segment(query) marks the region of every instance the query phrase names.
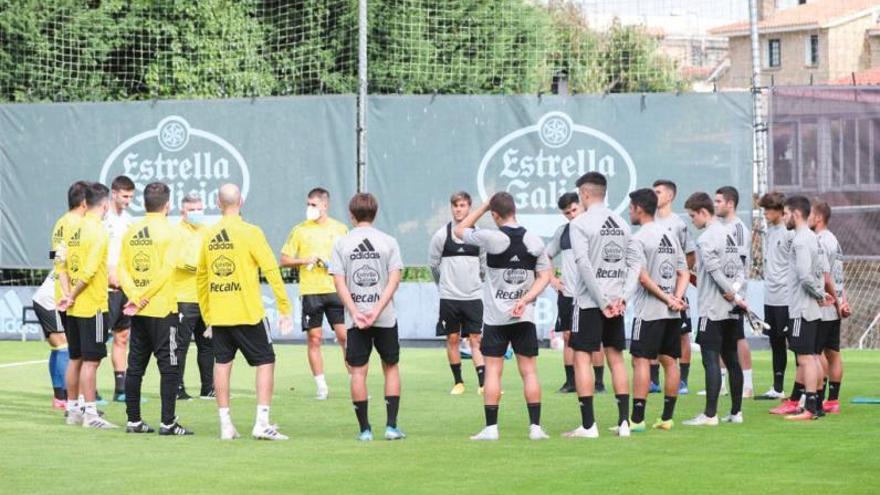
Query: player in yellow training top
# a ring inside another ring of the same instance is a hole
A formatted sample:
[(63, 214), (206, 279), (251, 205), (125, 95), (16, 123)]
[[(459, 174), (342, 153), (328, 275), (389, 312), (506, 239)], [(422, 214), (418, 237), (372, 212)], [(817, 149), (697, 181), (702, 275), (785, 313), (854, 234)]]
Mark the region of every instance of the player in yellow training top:
[(242, 197), (239, 188), (232, 184), (225, 184), (219, 189), (218, 206), (222, 212), (222, 219), (205, 233), (197, 270), (198, 299), (204, 320), (211, 330), (216, 363), (214, 375), (215, 389), (221, 428), (221, 439), (230, 440), (238, 437), (229, 412), (229, 385), (233, 359), (237, 351), (241, 351), (249, 365), (256, 367), (257, 417), (252, 433), (255, 438), (271, 440), (288, 440), (269, 421), (269, 411), (273, 392), (275, 356), (268, 324), (262, 302), (259, 276), (260, 272), (270, 284), (275, 296), (280, 316), (279, 325), (283, 334), (292, 331), (291, 305), (285, 291), (278, 264), (261, 229), (244, 221), (240, 215)]

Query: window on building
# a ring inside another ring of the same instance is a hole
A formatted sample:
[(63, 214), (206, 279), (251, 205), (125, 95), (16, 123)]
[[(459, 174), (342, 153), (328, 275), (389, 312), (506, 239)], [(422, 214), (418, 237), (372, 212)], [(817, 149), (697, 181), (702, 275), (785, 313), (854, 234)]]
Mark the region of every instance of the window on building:
[(819, 66), (819, 36), (815, 34), (807, 37), (806, 39), (805, 54), (806, 58), (805, 63), (808, 66)]
[(768, 67), (775, 68), (781, 66), (781, 39), (770, 39), (768, 43)]

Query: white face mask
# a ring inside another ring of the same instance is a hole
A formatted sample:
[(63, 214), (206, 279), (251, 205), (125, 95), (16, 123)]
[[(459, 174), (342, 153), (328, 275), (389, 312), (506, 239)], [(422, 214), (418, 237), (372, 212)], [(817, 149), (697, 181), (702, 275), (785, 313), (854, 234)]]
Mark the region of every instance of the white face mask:
[(193, 210), (188, 212), (186, 220), (189, 224), (194, 225), (205, 225), (206, 221), (204, 213), (204, 210)]
[(320, 209), (314, 206), (308, 205), (306, 212), (306, 216), (307, 220), (314, 221), (320, 218), (321, 214)]

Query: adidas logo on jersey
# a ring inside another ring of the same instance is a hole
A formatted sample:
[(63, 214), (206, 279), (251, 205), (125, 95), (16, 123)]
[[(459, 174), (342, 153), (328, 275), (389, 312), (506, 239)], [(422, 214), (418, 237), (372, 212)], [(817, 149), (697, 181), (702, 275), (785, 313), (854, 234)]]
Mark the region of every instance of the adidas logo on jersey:
[(376, 252), (375, 249), (369, 240), (365, 238), (358, 246), (350, 256), (350, 260), (371, 259), (379, 259), (380, 257), (379, 253)]
[(152, 241), (149, 233), (148, 227), (143, 227), (134, 237), (130, 239), (129, 244), (132, 246), (137, 246), (152, 245)]
[(513, 262), (519, 262), (520, 260), (520, 258), (516, 255), (515, 255), (508, 261)]
[(664, 234), (660, 241), (660, 244), (658, 248), (658, 253), (675, 254), (675, 249), (668, 236)]
[(620, 228), (619, 224), (609, 215), (600, 230), (600, 235), (607, 236), (619, 236), (625, 234), (624, 230)]
[(737, 245), (734, 240), (730, 235), (726, 235), (726, 243), (725, 252), (730, 254), (734, 254), (738, 253), (738, 249)]
[(81, 243), (80, 242), (80, 237), (81, 229), (77, 229), (77, 230), (68, 242), (68, 247), (79, 247)]
[(226, 230), (222, 229), (214, 238), (212, 238), (208, 246), (208, 251), (218, 250), (234, 249), (234, 244), (231, 242)]

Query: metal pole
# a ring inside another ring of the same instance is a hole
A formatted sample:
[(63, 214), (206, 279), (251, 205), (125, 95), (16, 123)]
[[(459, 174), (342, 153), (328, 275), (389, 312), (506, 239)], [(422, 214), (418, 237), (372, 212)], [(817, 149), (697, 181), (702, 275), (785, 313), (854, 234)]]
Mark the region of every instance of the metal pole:
[(357, 126), (356, 130), (357, 140), (357, 192), (366, 192), (367, 154), (366, 129), (367, 96), (367, 0), (358, 0), (358, 82), (357, 105)]
[[(763, 260), (762, 249), (762, 241), (765, 228), (764, 221), (756, 200), (766, 193), (768, 188), (767, 133), (767, 124), (765, 118), (765, 109), (763, 93), (761, 85), (761, 65), (758, 10), (758, 0), (749, 0), (751, 45), (752, 51), (752, 65), (751, 88), (753, 100), (753, 186), (754, 196), (752, 206), (753, 244), (752, 248), (753, 260)], [(763, 274), (763, 267), (761, 263), (753, 263), (753, 267), (761, 266), (760, 270)]]

